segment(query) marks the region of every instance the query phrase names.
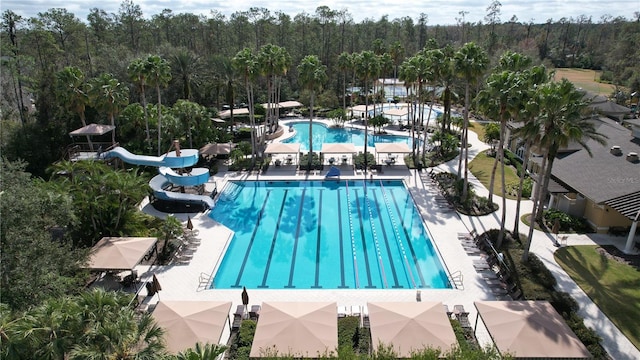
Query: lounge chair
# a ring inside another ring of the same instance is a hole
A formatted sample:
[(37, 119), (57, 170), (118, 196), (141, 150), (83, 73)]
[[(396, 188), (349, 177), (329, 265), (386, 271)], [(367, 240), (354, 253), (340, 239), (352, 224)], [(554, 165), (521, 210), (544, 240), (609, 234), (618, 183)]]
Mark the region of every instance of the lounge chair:
[(252, 305), (249, 314), (249, 318), (252, 320), (256, 321), (258, 320), (261, 308), (261, 306), (259, 305)]
[(444, 309), (447, 315), (447, 317), (451, 318), (451, 316), (453, 313), (453, 312), (449, 310), (448, 305), (444, 304), (443, 305)]
[(338, 306), (338, 311), (337, 311), (339, 319), (340, 318), (345, 317), (351, 314), (346, 306)]

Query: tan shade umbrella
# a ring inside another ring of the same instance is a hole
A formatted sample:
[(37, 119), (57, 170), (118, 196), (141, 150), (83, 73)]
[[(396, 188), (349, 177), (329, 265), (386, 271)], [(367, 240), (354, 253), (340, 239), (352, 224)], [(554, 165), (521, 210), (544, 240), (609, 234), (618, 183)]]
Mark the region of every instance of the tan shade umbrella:
[(590, 354), (586, 348), (564, 321), (560, 314), (546, 301), (479, 301), (474, 303), (498, 350), (503, 354), (510, 354), (517, 358), (548, 358), (581, 359), (591, 358)]
[(167, 342), (167, 349), (174, 354), (194, 346), (197, 342), (215, 344), (219, 343), (231, 309), (231, 302), (203, 301), (160, 301), (153, 311), (153, 316), (160, 327), (164, 328), (166, 332), (165, 338)]
[(263, 303), (251, 350), (250, 357), (259, 357), (272, 355), (277, 351), (278, 355), (291, 355), (295, 357), (315, 358), (326, 353), (336, 352), (338, 345), (337, 322), (337, 307), (335, 303), (329, 302), (273, 302), (269, 303)]
[(379, 343), (393, 346), (397, 356), (406, 358), (411, 356), (411, 352), (421, 350), (425, 348), (432, 348), (447, 352), (457, 345), (457, 340), (443, 306), (442, 302), (418, 302), (414, 303), (398, 302), (381, 302), (368, 304), (372, 343), (375, 349)]
[(157, 238), (131, 237), (124, 237), (120, 238), (112, 237), (103, 237), (97, 244), (93, 246), (89, 262), (88, 268), (95, 270), (132, 270), (150, 250), (157, 241)]
[(235, 146), (235, 144), (225, 143), (210, 143), (205, 145), (198, 150), (201, 155), (228, 155)]

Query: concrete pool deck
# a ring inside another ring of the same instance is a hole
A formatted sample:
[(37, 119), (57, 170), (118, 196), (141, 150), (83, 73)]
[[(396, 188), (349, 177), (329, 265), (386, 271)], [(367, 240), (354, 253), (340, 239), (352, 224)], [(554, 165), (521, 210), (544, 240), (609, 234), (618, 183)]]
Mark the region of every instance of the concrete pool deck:
[[(440, 254), (446, 268), (450, 274), (461, 272), (463, 285), (460, 289), (420, 289), (420, 301), (438, 301), (451, 307), (459, 304), (464, 306), (481, 344), (492, 344), (491, 338), (481, 321), (476, 322), (477, 313), (473, 301), (497, 299), (472, 265), (477, 256), (467, 255), (456, 235), (474, 229), (480, 233), (493, 228), (499, 228), (500, 212), (478, 217), (465, 216), (436, 206), (437, 190), (421, 180), (420, 173), (402, 166), (391, 166), (380, 175), (376, 174), (373, 178), (403, 179), (412, 195), (427, 228), (432, 241)], [(175, 214), (186, 225), (187, 217), (191, 219), (200, 242), (185, 263), (163, 266), (137, 266), (137, 270), (143, 280), (150, 279), (154, 273), (163, 287), (159, 293), (149, 300), (153, 303), (162, 300), (195, 300), (232, 301), (231, 312), (241, 303), (241, 289), (208, 289), (213, 272), (222, 259), (226, 247), (233, 236), (230, 230), (209, 218), (207, 213)], [(570, 293), (580, 304), (579, 312), (585, 319), (585, 324), (595, 329), (602, 338), (604, 347), (614, 359), (640, 359), (640, 352), (615, 326), (571, 279), (554, 260), (553, 253), (557, 249), (553, 244), (553, 235), (535, 230), (531, 249), (555, 275), (560, 290)], [(365, 289), (344, 290), (340, 289), (316, 290), (312, 289), (290, 290), (275, 290), (249, 289), (249, 305), (272, 301), (333, 301), (349, 309), (353, 306), (362, 306), (375, 301), (416, 302), (417, 289), (398, 290), (392, 289), (379, 290)], [(293, 169), (271, 169), (260, 175), (222, 171), (211, 178), (206, 186), (209, 190), (215, 185), (220, 191), (229, 180), (323, 180), (326, 170), (316, 175), (297, 175)], [(626, 238), (595, 234), (583, 235), (572, 234), (568, 236), (567, 245), (581, 245), (612, 244), (622, 248)], [(489, 147), (470, 131), (470, 158)], [(516, 201), (507, 199), (507, 228), (513, 227)], [(457, 172), (457, 158), (435, 168), (444, 171)], [(470, 178), (477, 193), (486, 196), (488, 190), (470, 174)], [(151, 205), (143, 204), (144, 212), (163, 218), (168, 214), (158, 212)], [(531, 201), (521, 201), (521, 214), (531, 213)], [(364, 179), (365, 174), (343, 174), (340, 179)], [(228, 326), (222, 336), (221, 342), (225, 344), (231, 332)], [(529, 228), (521, 221), (520, 230)], [(501, 205), (501, 198), (496, 196), (495, 202)]]

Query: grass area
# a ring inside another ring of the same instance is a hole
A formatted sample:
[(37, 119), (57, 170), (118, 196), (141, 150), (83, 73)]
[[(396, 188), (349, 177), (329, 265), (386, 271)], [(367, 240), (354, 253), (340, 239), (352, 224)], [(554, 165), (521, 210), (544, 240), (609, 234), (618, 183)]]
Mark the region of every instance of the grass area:
[[(478, 154), (469, 164), (469, 168), (475, 177), (487, 188), (489, 188), (491, 173), (495, 159), (495, 158), (487, 156), (486, 151), (485, 151)], [(512, 182), (518, 182), (519, 179), (514, 168), (510, 166), (505, 166), (505, 184), (508, 184)], [(494, 194), (500, 196), (501, 196), (502, 192), (501, 182), (500, 165), (497, 166), (494, 184)], [(515, 199), (517, 198), (507, 193), (506, 198), (511, 199)]]
[(483, 141), (485, 133), (485, 125), (474, 121), (470, 121), (469, 124), (469, 130), (475, 132), (478, 136), (479, 141)]
[(620, 330), (625, 334), (636, 347), (640, 349), (640, 328), (638, 324), (640, 320), (640, 272), (633, 267), (602, 255), (596, 250), (597, 246), (574, 246), (562, 248), (555, 252), (555, 259), (580, 287)]
[(577, 87), (591, 92), (597, 94), (609, 97), (613, 93), (615, 86), (613, 85), (599, 82), (601, 72), (599, 71), (583, 69), (574, 69), (560, 68), (556, 69), (555, 80), (559, 81), (563, 78), (565, 78), (571, 82)]

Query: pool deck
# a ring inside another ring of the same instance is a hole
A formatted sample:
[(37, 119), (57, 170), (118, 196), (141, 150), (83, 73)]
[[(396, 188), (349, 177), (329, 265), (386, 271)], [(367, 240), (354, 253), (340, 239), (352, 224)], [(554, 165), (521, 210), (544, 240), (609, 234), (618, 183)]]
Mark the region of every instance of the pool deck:
[[(466, 216), (437, 206), (436, 199), (438, 191), (420, 178), (426, 174), (398, 165), (385, 167), (382, 174), (374, 174), (372, 178), (403, 179), (420, 211), (432, 241), (436, 247), (449, 273), (461, 272), (463, 287), (455, 289), (420, 289), (421, 301), (438, 301), (450, 307), (461, 304), (470, 313), (469, 318), (480, 344), (492, 344), (491, 339), (481, 320), (476, 321), (477, 314), (473, 301), (497, 299), (472, 265), (477, 256), (467, 255), (456, 235), (474, 229), (480, 233), (493, 228), (499, 228), (500, 212), (478, 217)], [(201, 241), (187, 260), (179, 264), (163, 266), (138, 266), (137, 270), (143, 280), (150, 279), (155, 273), (163, 289), (148, 301), (152, 304), (160, 300), (204, 300), (232, 302), (231, 312), (241, 303), (241, 289), (208, 289), (213, 273), (233, 235), (230, 230), (209, 218), (207, 213), (175, 214), (185, 224), (189, 215)], [(614, 359), (640, 359), (640, 352), (615, 326), (571, 279), (554, 260), (553, 253), (557, 249), (553, 244), (553, 235), (535, 230), (531, 249), (555, 275), (560, 290), (570, 293), (580, 304), (579, 312), (585, 319), (585, 324), (595, 329), (602, 338), (604, 347)], [(417, 290), (327, 289), (276, 290), (248, 289), (250, 305), (273, 301), (334, 301), (339, 306), (362, 306), (375, 301), (417, 302)], [(221, 190), (228, 180), (323, 180), (325, 171), (313, 175), (296, 174), (295, 168), (283, 167), (279, 169), (270, 168), (265, 174), (252, 174), (222, 171), (212, 177), (206, 185), (211, 190), (215, 184)], [(598, 234), (570, 234), (567, 240), (567, 245), (582, 245), (611, 244), (623, 249), (626, 237), (614, 237)], [(469, 132), (471, 147), (469, 151), (471, 158), (489, 147), (477, 139), (476, 133)], [(340, 179), (357, 179), (370, 178), (371, 174), (348, 172), (346, 166)], [(457, 158), (435, 168), (436, 171), (457, 172)], [(470, 180), (478, 194), (486, 196), (489, 191), (470, 173)], [(507, 199), (507, 224), (513, 224), (516, 202)], [(157, 211), (147, 203), (143, 203), (142, 208), (144, 212), (163, 218), (168, 215)], [(529, 200), (521, 202), (521, 214), (530, 213), (532, 204)], [(225, 343), (231, 333), (228, 326), (222, 336), (221, 342)], [(501, 198), (495, 195), (495, 203), (501, 204)], [(520, 221), (520, 230), (529, 228)]]

